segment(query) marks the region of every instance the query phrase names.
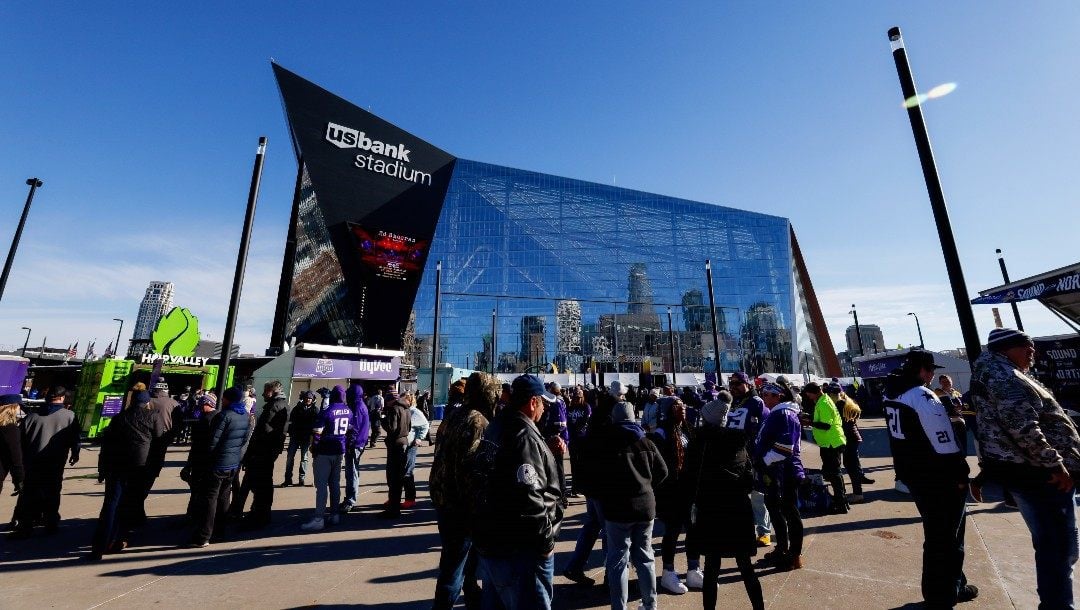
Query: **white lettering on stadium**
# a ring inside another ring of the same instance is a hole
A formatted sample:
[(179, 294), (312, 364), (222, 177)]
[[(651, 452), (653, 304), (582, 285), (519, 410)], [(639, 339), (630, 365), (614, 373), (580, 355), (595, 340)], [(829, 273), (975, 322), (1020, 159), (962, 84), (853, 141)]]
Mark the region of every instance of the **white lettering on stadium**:
[[(410, 156), (411, 152), (403, 143), (391, 144), (369, 138), (366, 133), (328, 121), (325, 139), (338, 148), (355, 148), (363, 150), (371, 154), (359, 154), (355, 156), (354, 165), (360, 169), (364, 169), (414, 183), (428, 185), (432, 183), (431, 174), (410, 168), (406, 164), (411, 162)], [(375, 155), (387, 157), (393, 160), (376, 159)]]
[(208, 359), (204, 357), (190, 357), (169, 355), (157, 354), (143, 354), (141, 357), (141, 363), (146, 364), (153, 364), (158, 359), (162, 360), (162, 363), (168, 365), (184, 365), (201, 367), (205, 365)]

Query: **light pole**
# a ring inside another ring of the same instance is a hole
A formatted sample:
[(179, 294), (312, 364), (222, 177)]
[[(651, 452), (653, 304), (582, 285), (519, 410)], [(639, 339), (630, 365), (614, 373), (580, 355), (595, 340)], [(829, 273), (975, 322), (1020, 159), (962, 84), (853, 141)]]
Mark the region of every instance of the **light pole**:
[[(996, 249), (999, 264), (1005, 285), (1010, 283), (1009, 276), (1001, 249)], [(1017, 328), (1020, 331), (1025, 331), (1019, 313), (1017, 301), (1012, 301), (1010, 304), (1012, 309)]]
[(496, 302), (496, 306), (492, 311), (492, 324), (491, 347), (491, 353), (490, 372), (493, 376), (495, 372), (495, 360), (497, 352), (496, 350), (497, 314), (497, 300)]
[(714, 297), (713, 284), (711, 265), (711, 259), (707, 259), (705, 264), (709, 297), (713, 344), (714, 350), (714, 369), (717, 381), (721, 380), (720, 369), (720, 351), (719, 340), (716, 316), (716, 309)]
[(923, 340), (923, 336), (921, 331), (921, 327), (918, 316), (914, 312), (910, 312), (906, 315), (913, 316), (915, 319), (916, 323), (920, 341), (920, 348), (925, 349), (925, 345)]
[(442, 266), (441, 261), (437, 261), (435, 281), (435, 294), (432, 347), (430, 381), (430, 386), (433, 403), (436, 399), (436, 368), (438, 356), (439, 332), (439, 323), (441, 299), (441, 280)]
[(860, 357), (865, 354), (861, 338), (861, 331), (856, 311), (855, 304), (852, 304), (852, 309), (848, 312), (853, 315), (857, 338), (857, 343)]
[(673, 331), (672, 316), (672, 311), (670, 305), (667, 308), (667, 314), (669, 325), (669, 336), (670, 352), (672, 364), (672, 385), (676, 384), (676, 373), (678, 369), (676, 358), (676, 353), (675, 336)]
[(119, 325), (117, 337), (116, 342), (114, 345), (113, 356), (115, 358), (119, 351), (120, 341), (124, 320), (119, 318), (115, 318), (112, 320), (120, 323)]
[(31, 332), (31, 327), (21, 327), (22, 329), (27, 331), (27, 333), (21, 353), (21, 357), (25, 358), (26, 351)]
[(943, 255), (951, 285), (955, 305), (969, 361), (973, 364), (981, 352), (981, 345), (975, 320), (971, 306), (945, 199), (923, 115), (912, 73), (909, 65), (904, 43), (899, 26), (888, 29), (888, 37), (904, 100), (916, 99), (916, 103), (905, 104), (920, 160)]
[(4, 291), (14, 259), (28, 215), (36, 189), (42, 186), (43, 182), (35, 176), (26, 180), (26, 184), (30, 186), (29, 192), (14, 236), (9, 251), (0, 279), (0, 299), (2, 299)]

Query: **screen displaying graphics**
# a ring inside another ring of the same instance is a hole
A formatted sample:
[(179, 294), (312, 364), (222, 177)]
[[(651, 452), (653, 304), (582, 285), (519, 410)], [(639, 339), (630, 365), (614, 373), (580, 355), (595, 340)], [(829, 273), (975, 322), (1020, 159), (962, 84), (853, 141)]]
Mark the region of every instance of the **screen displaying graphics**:
[(415, 278), (421, 273), (429, 244), (427, 240), (419, 240), (413, 237), (389, 231), (370, 229), (349, 222), (349, 227), (355, 239), (356, 246), (363, 264), (379, 278), (391, 280), (406, 280)]

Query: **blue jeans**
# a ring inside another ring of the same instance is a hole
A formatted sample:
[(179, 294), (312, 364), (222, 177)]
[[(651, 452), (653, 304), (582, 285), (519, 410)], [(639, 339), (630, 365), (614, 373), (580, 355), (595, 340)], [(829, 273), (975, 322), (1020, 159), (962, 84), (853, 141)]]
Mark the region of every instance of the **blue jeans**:
[(344, 504), (350, 507), (350, 508), (356, 504), (359, 491), (359, 465), (366, 447), (357, 447), (350, 449), (347, 448), (344, 456), (345, 472), (345, 495)]
[(477, 555), (468, 536), (466, 517), (447, 511), (437, 511), (437, 519), (441, 545), (439, 568), (434, 598), (433, 610), (449, 610), (455, 606), (464, 587), (466, 609), (478, 608), (480, 599), (480, 589), (477, 583)]
[(655, 557), (652, 546), (653, 521), (634, 523), (619, 523), (608, 520), (603, 524), (607, 543), (606, 578), (609, 589), (612, 610), (626, 610), (628, 597), (629, 563), (633, 562), (638, 578), (638, 582), (641, 595), (641, 609), (650, 610), (656, 607), (656, 594)]
[(566, 572), (582, 572), (596, 542), (603, 530), (604, 523), (601, 512), (599, 501), (586, 497), (586, 511), (580, 532), (573, 552), (565, 567)]
[(300, 436), (290, 434), (287, 452), (285, 475), (285, 482), (292, 484), (296, 453), (300, 451), (299, 481), (302, 485), (305, 482), (308, 471), (308, 455), (312, 440), (312, 436)]
[(328, 496), (330, 503), (330, 511), (335, 512), (339, 509), (340, 495), (340, 474), (343, 455), (329, 455), (319, 454), (314, 457), (314, 483), (316, 495), (315, 512), (313, 516), (321, 519), (326, 511)]
[(118, 476), (114, 475), (106, 478), (103, 503), (95, 530), (92, 542), (92, 553), (101, 554), (107, 552), (114, 543), (127, 537), (133, 524), (134, 517), (133, 510), (139, 503), (133, 498), (137, 486), (133, 481), (139, 477), (126, 474)]
[(478, 572), (483, 582), (482, 593), (482, 609), (487, 610), (547, 610), (551, 608), (553, 593), (554, 555), (538, 558), (532, 554), (519, 554), (510, 556), (480, 556)]
[(755, 520), (756, 533), (759, 538), (771, 534), (772, 526), (770, 515), (766, 507), (764, 494), (760, 491), (755, 490), (750, 492), (750, 496)]
[(1078, 538), (1075, 511), (1075, 491), (1061, 492), (1047, 484), (1036, 489), (1009, 487), (1017, 503), (1020, 512), (1030, 531), (1035, 552), (1037, 587), (1040, 599), (1039, 609), (1074, 609), (1072, 579), (1073, 567), (1078, 558)]
[(418, 450), (418, 445), (411, 443), (406, 452), (405, 474), (403, 483), (405, 499), (415, 501), (416, 497), (415, 479), (413, 474), (416, 462)]

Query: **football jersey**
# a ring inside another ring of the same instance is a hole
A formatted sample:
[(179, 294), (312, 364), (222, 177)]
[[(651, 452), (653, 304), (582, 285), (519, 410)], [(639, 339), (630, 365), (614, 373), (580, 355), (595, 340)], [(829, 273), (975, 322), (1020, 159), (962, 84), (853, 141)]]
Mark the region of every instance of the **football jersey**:
[(355, 427), (355, 417), (348, 405), (339, 403), (330, 405), (318, 415), (314, 428), (317, 431), (321, 429), (317, 443), (313, 453), (324, 455), (341, 455), (345, 453), (347, 436), (350, 429)]

